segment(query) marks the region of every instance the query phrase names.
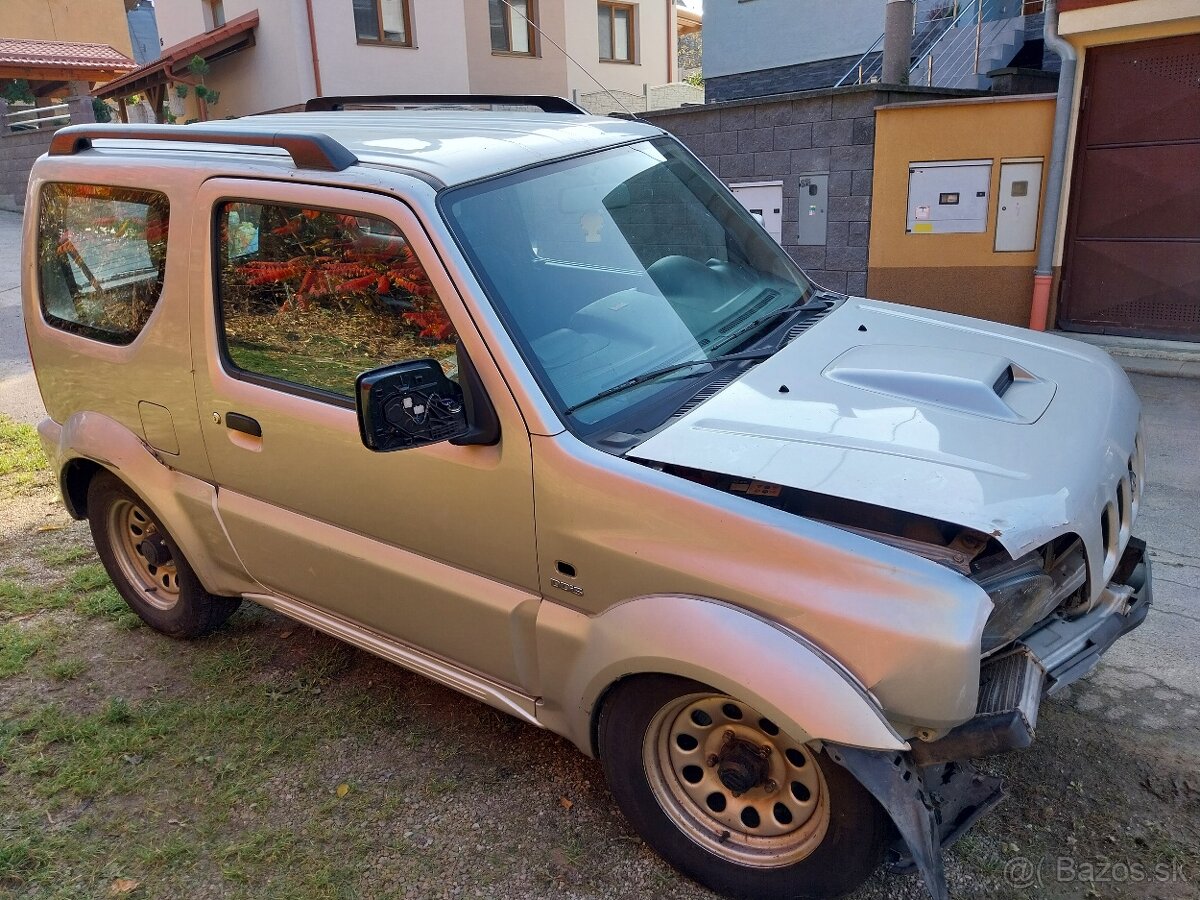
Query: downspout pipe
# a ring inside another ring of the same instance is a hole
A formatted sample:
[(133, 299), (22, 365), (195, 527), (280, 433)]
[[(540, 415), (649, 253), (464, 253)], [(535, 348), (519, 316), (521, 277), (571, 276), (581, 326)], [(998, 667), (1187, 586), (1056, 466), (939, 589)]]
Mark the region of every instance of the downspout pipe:
[(323, 92), (314, 17), (313, 0), (305, 0), (306, 6), (307, 22), (316, 97), (324, 96)]
[(1030, 329), (1042, 331), (1046, 328), (1053, 274), (1053, 268), (1064, 185), (1064, 178), (1076, 79), (1077, 55), (1073, 46), (1059, 35), (1057, 0), (1046, 0), (1044, 11), (1044, 46), (1061, 58), (1051, 150), (1036, 267), (1030, 317)]

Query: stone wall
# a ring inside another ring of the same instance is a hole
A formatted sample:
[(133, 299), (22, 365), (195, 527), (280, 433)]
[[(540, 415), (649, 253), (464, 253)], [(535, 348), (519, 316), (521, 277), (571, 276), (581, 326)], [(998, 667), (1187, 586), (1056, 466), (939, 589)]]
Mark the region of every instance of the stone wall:
[(586, 92), (574, 91), (572, 100), (593, 115), (609, 115), (613, 113), (642, 113), (649, 109), (659, 110), (678, 107), (690, 104), (703, 104), (705, 100), (705, 91), (703, 87), (681, 82), (659, 85), (644, 85), (641, 95), (619, 90)]
[(32, 165), (37, 158), (48, 150), (53, 131), (47, 130), (0, 134), (0, 210), (21, 212), (25, 201), (25, 194)]
[[(55, 128), (47, 127), (36, 130), (10, 130), (9, 108), (5, 101), (0, 100), (0, 210), (22, 212), (28, 180), (34, 161), (48, 150)], [(65, 101), (71, 124), (96, 122), (91, 96), (78, 93)], [(76, 87), (86, 87), (76, 82)]]
[[(820, 285), (837, 291), (860, 295), (866, 292), (873, 173), (876, 107), (896, 103), (980, 95), (984, 92), (871, 85), (807, 92), (647, 113), (642, 117), (677, 136), (726, 183), (782, 180), (784, 196), (782, 246)], [(829, 174), (827, 243), (823, 246), (798, 246), (800, 176), (819, 173)]]

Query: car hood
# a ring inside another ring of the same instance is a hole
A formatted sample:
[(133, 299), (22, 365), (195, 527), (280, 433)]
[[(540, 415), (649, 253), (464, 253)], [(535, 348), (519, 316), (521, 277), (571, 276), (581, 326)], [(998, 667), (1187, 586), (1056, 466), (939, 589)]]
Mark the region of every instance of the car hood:
[(626, 455), (644, 462), (679, 465), (856, 500), (958, 524), (994, 536), (1015, 558), (1070, 530), (1083, 537), (1091, 560), (1103, 560), (1106, 553), (1100, 520), (1128, 471), (1138, 426), (1139, 404), (1126, 375), (1105, 353), (1080, 342), (983, 321), (851, 297), (791, 343), (704, 402), (680, 416)]

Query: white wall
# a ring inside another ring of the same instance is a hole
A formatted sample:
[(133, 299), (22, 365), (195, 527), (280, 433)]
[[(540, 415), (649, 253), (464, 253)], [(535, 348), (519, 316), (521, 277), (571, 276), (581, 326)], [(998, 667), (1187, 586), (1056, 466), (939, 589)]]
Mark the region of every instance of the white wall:
[(704, 6), (704, 50), (703, 71), (706, 78), (755, 71), (800, 63), (863, 54), (882, 33), (884, 29), (885, 0), (718, 0), (709, 0)]
[[(669, 83), (674, 78), (675, 28), (674, 0), (633, 0), (636, 7), (636, 60), (634, 64), (599, 61), (599, 50), (597, 4), (594, 0), (566, 0), (566, 49), (589, 73), (609, 90), (641, 95), (646, 84), (653, 86)], [(596, 82), (572, 63), (567, 72), (568, 87), (583, 94), (599, 91)], [(544, 52), (557, 52), (551, 47)]]
[(223, 0), (227, 22), (256, 9), (261, 17), (255, 33), (255, 46), (215, 62), (206, 83), (222, 92), (220, 102), (210, 109), (210, 118), (249, 114), (288, 107), (301, 103), (315, 93), (304, 0)]
[(154, 7), (155, 17), (163, 50), (204, 32), (206, 28), (204, 14), (201, 0), (156, 0)]
[(463, 3), (449, 0), (411, 0), (414, 48), (357, 44), (350, 0), (313, 0), (323, 92), (327, 95), (405, 93), (463, 93), (469, 90), (465, 17)]

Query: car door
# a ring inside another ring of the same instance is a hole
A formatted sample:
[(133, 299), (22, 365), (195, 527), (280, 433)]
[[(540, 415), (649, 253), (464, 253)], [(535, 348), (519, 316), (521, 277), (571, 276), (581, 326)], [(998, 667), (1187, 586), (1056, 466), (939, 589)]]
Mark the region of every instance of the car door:
[[(420, 224), (407, 205), (383, 195), (301, 184), (213, 178), (200, 191), (193, 224), (195, 380), (205, 444), (218, 490), (218, 512), (249, 573), (271, 592), (308, 603), (514, 686), (527, 686), (522, 653), (539, 599), (534, 537), (530, 442), (520, 412)], [(501, 423), (501, 439), (493, 446), (453, 446), (447, 443), (392, 453), (373, 453), (361, 442), (353, 397), (359, 372), (426, 356), (436, 358), (451, 375), (457, 363), (456, 338), (474, 362)]]

